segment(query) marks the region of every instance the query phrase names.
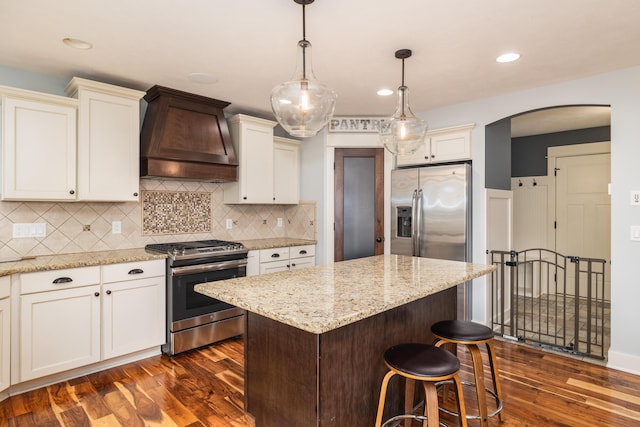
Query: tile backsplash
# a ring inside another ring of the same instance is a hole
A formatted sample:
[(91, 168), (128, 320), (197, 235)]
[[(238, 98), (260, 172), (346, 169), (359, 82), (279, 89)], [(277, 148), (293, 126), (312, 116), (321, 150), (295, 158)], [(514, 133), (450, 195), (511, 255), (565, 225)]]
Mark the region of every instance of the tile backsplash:
[[(316, 201), (301, 201), (299, 205), (223, 205), (223, 184), (217, 183), (153, 179), (141, 179), (140, 184), (141, 196), (139, 202), (0, 202), (0, 258), (18, 256), (33, 256), (121, 249), (139, 248), (151, 243), (185, 240), (215, 239), (234, 240), (285, 237), (307, 239), (316, 239)], [(46, 223), (46, 238), (12, 238), (14, 223)], [(112, 234), (112, 221), (121, 221), (121, 234)], [(227, 218), (231, 220), (232, 228), (226, 229)], [(277, 226), (277, 218), (282, 218), (282, 227)]]

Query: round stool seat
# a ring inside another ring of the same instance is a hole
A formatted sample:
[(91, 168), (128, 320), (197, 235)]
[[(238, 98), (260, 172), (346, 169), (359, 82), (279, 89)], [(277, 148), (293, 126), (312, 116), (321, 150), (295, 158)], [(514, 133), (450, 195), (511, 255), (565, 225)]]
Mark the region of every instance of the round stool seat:
[(458, 341), (470, 341), (468, 342), (484, 341), (492, 339), (494, 335), (493, 331), (488, 327), (484, 325), (469, 321), (455, 320), (444, 320), (436, 323), (432, 325), (431, 330), (434, 335), (447, 339)]
[(419, 377), (441, 377), (451, 375), (460, 370), (460, 363), (457, 357), (451, 353), (441, 348), (429, 344), (411, 343), (406, 343), (391, 347), (384, 352), (384, 359), (389, 368), (400, 372)]

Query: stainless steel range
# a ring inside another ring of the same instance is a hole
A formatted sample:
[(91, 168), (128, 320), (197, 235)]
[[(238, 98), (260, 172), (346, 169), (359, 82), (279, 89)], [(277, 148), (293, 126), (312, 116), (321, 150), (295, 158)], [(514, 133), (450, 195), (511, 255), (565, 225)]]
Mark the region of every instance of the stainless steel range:
[(167, 253), (167, 342), (162, 348), (163, 352), (172, 355), (239, 335), (244, 334), (244, 311), (227, 303), (205, 296), (194, 291), (195, 284), (246, 276), (247, 250), (241, 243), (216, 240), (193, 241), (146, 245), (146, 249), (156, 252)]

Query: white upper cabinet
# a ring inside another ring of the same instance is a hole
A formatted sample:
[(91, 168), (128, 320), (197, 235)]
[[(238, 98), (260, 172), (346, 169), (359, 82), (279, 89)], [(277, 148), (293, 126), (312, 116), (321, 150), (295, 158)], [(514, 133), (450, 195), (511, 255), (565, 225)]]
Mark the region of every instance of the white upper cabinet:
[(139, 192), (139, 145), (140, 123), (140, 99), (144, 96), (144, 92), (78, 78), (74, 77), (66, 88), (67, 95), (78, 98), (78, 142), (77, 146), (78, 164), (77, 172), (78, 192), (78, 200), (105, 201), (137, 201)]
[(76, 100), (63, 97), (4, 87), (0, 87), (2, 98), (2, 200), (75, 200), (77, 196), (76, 181)]
[(274, 137), (273, 132), (276, 122), (239, 114), (227, 119), (230, 133), (239, 161), (237, 182), (224, 183), (224, 203), (231, 204), (297, 204), (299, 200), (299, 142), (286, 138)]
[(144, 92), (119, 87), (77, 78), (73, 78), (66, 89), (67, 94), (77, 99), (0, 86), (2, 98), (2, 200), (49, 201), (137, 201), (139, 190), (139, 154), (140, 100)]
[(300, 142), (295, 140), (275, 136), (274, 141), (274, 199), (273, 203), (280, 204), (299, 204), (299, 148)]
[(425, 140), (424, 148), (411, 155), (398, 155), (396, 161), (396, 166), (408, 166), (432, 163), (439, 163), (471, 159), (471, 130), (475, 124), (464, 125), (428, 131)]
[(228, 119), (229, 130), (239, 163), (237, 182), (224, 183), (224, 203), (235, 204), (273, 204), (273, 149), (274, 145), (273, 132), (276, 122), (238, 114)]

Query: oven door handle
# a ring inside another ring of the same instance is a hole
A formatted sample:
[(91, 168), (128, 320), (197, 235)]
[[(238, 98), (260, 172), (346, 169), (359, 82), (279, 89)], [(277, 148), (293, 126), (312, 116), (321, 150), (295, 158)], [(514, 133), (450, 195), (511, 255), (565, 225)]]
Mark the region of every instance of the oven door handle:
[(243, 259), (241, 260), (233, 260), (206, 264), (202, 264), (187, 266), (174, 267), (170, 269), (170, 274), (173, 276), (179, 276), (189, 274), (193, 274), (206, 272), (211, 271), (218, 271), (242, 267), (247, 265), (247, 259)]

